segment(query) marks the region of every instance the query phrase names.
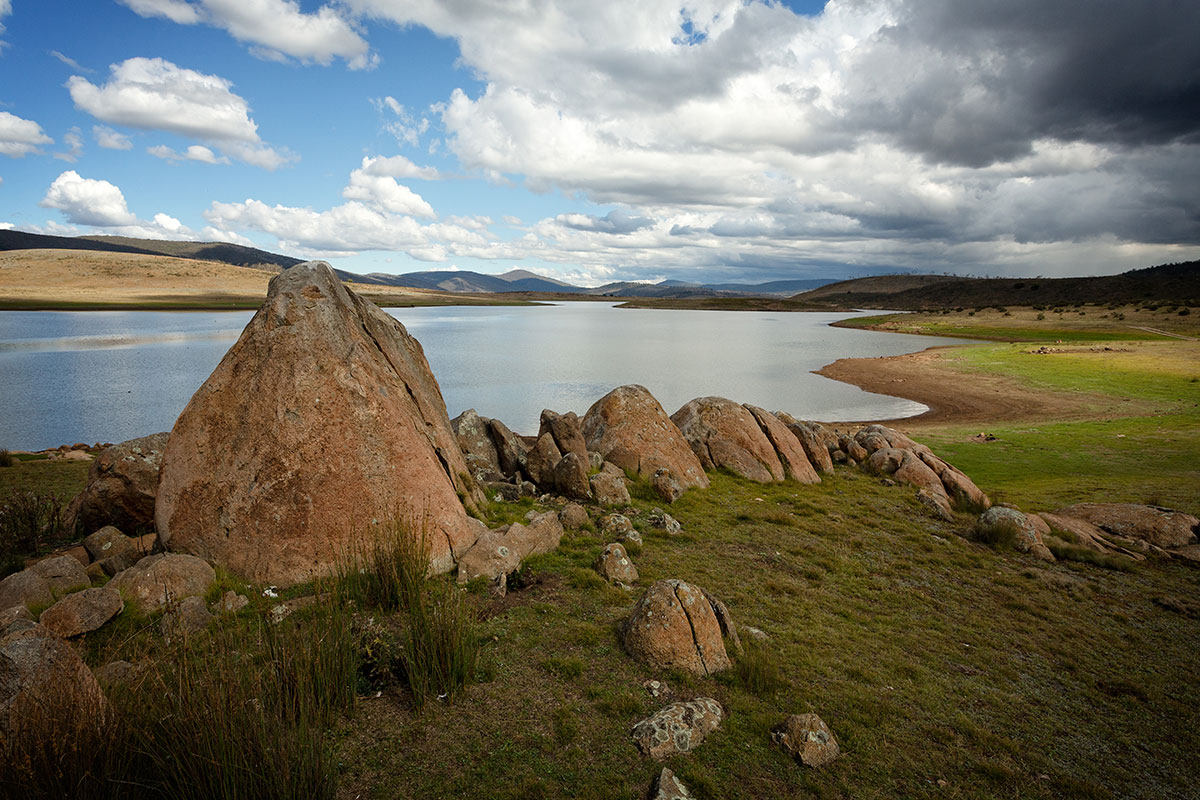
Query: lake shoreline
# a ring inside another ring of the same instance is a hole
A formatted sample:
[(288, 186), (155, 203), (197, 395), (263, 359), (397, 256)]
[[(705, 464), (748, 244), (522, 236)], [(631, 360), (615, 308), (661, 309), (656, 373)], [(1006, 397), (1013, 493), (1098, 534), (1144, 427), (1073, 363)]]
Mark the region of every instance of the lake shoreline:
[(965, 371), (955, 368), (956, 354), (971, 345), (936, 345), (918, 352), (884, 357), (839, 359), (813, 372), (828, 378), (853, 385), (865, 391), (917, 402), (929, 407), (928, 411), (914, 416), (881, 420), (862, 420), (859, 424), (880, 423), (905, 427), (948, 424), (989, 424), (1048, 419), (1063, 421), (1106, 417), (1108, 412), (1099, 412), (1091, 397), (1073, 392), (1062, 392), (1044, 387), (1034, 387), (1008, 376)]

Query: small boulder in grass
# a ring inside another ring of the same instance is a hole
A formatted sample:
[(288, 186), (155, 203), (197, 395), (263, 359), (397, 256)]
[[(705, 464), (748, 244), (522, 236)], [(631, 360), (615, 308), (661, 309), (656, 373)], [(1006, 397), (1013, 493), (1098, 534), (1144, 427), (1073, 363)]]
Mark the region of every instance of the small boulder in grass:
[(590, 518), (586, 509), (580, 503), (568, 503), (559, 513), (559, 518), (564, 528), (571, 529), (579, 529), (586, 525), (590, 522)]
[(601, 517), (598, 521), (598, 526), (602, 535), (611, 538), (619, 538), (632, 531), (633, 531), (633, 525), (629, 518), (621, 514), (612, 513)]
[(125, 597), (144, 613), (149, 614), (161, 609), (169, 603), (186, 597), (204, 595), (216, 580), (216, 574), (212, 567), (202, 559), (186, 554), (170, 553), (147, 556), (134, 565), (115, 576), (107, 586), (121, 591)]
[(595, 567), (597, 571), (606, 581), (620, 585), (629, 586), (636, 582), (639, 576), (636, 567), (628, 556), (624, 546), (619, 543), (610, 543), (605, 546), (596, 562)]
[(648, 519), (650, 525), (653, 529), (662, 531), (670, 535), (674, 535), (682, 532), (682, 527), (680, 523), (670, 515), (663, 512), (659, 509), (655, 508), (651, 513)]
[(824, 766), (837, 758), (840, 752), (836, 738), (822, 719), (817, 714), (807, 713), (790, 716), (770, 731), (772, 742), (786, 753), (805, 766), (814, 767)]
[(199, 596), (188, 596), (175, 605), (167, 608), (160, 622), (160, 631), (168, 644), (188, 638), (205, 630), (214, 617), (206, 608), (203, 598)]
[(591, 490), (596, 502), (603, 506), (628, 506), (631, 502), (631, 497), (627, 487), (624, 475), (610, 472), (600, 472), (590, 477)]
[(673, 703), (634, 725), (631, 735), (641, 754), (660, 761), (676, 754), (687, 753), (699, 746), (707, 736), (717, 729), (724, 718), (723, 708), (715, 699), (702, 697), (690, 701)]
[(664, 767), (658, 776), (651, 785), (646, 800), (692, 800), (693, 796), (686, 787), (670, 769)]
[(666, 468), (659, 468), (653, 474), (650, 479), (651, 488), (657, 495), (668, 503), (673, 503), (683, 495), (684, 489), (672, 471)]

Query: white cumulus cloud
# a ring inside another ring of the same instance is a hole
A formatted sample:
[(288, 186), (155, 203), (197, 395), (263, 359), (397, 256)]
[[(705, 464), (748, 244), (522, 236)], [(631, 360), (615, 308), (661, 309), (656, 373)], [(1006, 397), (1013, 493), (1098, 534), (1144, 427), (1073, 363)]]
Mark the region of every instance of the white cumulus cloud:
[(201, 145), (192, 145), (188, 147), (181, 153), (166, 145), (157, 145), (146, 148), (149, 154), (169, 161), (180, 161), (187, 160), (210, 164), (229, 164), (230, 160), (226, 157), (217, 155), (210, 149)]
[[(129, 210), (125, 197), (119, 187), (109, 181), (82, 177), (72, 169), (60, 174), (51, 185), (39, 205), (61, 211), (71, 226), (78, 225), (101, 229), (110, 234), (140, 238), (187, 240), (195, 238), (194, 232), (175, 218), (162, 212), (156, 213), (150, 221), (142, 220)], [(77, 231), (53, 221), (40, 230), (65, 235), (75, 235)]]
[(372, 67), (378, 61), (370, 52), (369, 45), (349, 19), (335, 5), (323, 5), (314, 13), (304, 13), (295, 0), (198, 0), (192, 3), (181, 0), (119, 0), (133, 11), (144, 17), (162, 17), (180, 24), (207, 24), (221, 28), (240, 41), (250, 44), (253, 54), (271, 60), (290, 58), (327, 65), (337, 58), (343, 59), (352, 70)]
[(364, 169), (355, 169), (350, 176), (349, 183), (342, 192), (342, 196), (349, 200), (357, 200), (388, 212), (423, 217), (435, 217), (433, 209), (424, 199), (407, 187), (398, 183), (393, 177), (368, 174)]
[(411, 179), (438, 180), (441, 176), (436, 168), (429, 166), (419, 166), (404, 156), (398, 155), (389, 157), (364, 157), (362, 164), (362, 171), (368, 175), (387, 176), (399, 179)]
[(135, 224), (138, 220), (128, 209), (124, 195), (118, 187), (108, 181), (84, 178), (72, 169), (60, 174), (51, 185), (39, 206), (61, 210), (72, 224), (94, 226), (121, 226)]
[(273, 170), (291, 159), (262, 142), (245, 99), (233, 92), (231, 83), (223, 78), (180, 67), (165, 59), (136, 57), (112, 66), (110, 80), (102, 85), (97, 85), (80, 76), (72, 76), (66, 84), (77, 107), (103, 122), (147, 130), (160, 130), (203, 141), (242, 161)]
[(39, 146), (53, 143), (53, 139), (45, 134), (39, 124), (31, 120), (24, 119), (8, 112), (0, 111), (0, 153), (11, 157), (20, 158), (28, 154), (38, 152)]

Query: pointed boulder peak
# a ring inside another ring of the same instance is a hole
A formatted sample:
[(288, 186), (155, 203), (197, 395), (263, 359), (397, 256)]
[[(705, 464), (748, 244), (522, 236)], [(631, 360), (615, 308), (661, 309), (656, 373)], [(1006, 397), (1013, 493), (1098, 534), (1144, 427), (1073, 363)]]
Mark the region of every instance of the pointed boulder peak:
[(784, 480), (785, 472), (774, 447), (751, 412), (730, 400), (718, 397), (701, 397), (688, 402), (670, 417), (706, 469), (724, 467), (745, 478), (765, 483)]
[(251, 579), (285, 585), (330, 572), (337, 558), (371, 535), (373, 527), (398, 518), (429, 537), (434, 568), (447, 571), (478, 535), (462, 503), (482, 502), (450, 424), (442, 396), (420, 346), (396, 320), (345, 288), (325, 262), (304, 262), (272, 278), (266, 300), (212, 374), (190, 400), (173, 429), (164, 453), (155, 517), (160, 538), (168, 549), (200, 555)]
[(708, 488), (709, 481), (699, 460), (680, 431), (650, 392), (641, 385), (629, 385), (616, 388), (592, 405), (582, 420), (582, 431), (589, 449), (600, 453), (603, 458), (650, 481), (658, 470), (667, 470), (681, 489), (693, 487)]

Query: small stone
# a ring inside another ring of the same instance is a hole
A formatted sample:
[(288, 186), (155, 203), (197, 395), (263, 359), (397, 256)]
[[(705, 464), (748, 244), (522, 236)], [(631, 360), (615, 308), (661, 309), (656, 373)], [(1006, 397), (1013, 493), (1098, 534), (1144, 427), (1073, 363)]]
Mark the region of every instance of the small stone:
[(609, 538), (617, 538), (633, 530), (633, 526), (629, 518), (621, 514), (612, 513), (601, 517), (598, 521), (598, 526), (601, 534)]
[(586, 509), (580, 503), (568, 503), (559, 513), (559, 517), (560, 521), (565, 528), (572, 529), (579, 529), (586, 525), (590, 522), (590, 518)]
[(660, 511), (659, 509), (654, 509), (649, 518), (649, 523), (652, 528), (663, 531), (670, 535), (681, 533), (682, 527), (680, 523), (670, 515)]
[(672, 755), (689, 752), (700, 745), (708, 735), (718, 728), (725, 714), (717, 700), (702, 697), (691, 701), (671, 704), (650, 717), (635, 724), (630, 732), (634, 742), (643, 755), (660, 761)]
[(231, 590), (227, 590), (218, 600), (213, 603), (211, 609), (214, 614), (229, 613), (235, 613), (246, 607), (249, 603), (248, 598)]
[(643, 682), (642, 686), (653, 698), (668, 697), (671, 693), (668, 683), (659, 680), (651, 679)]
[(619, 543), (611, 543), (605, 546), (597, 560), (595, 566), (597, 572), (609, 582), (629, 586), (638, 581), (638, 572), (635, 566), (628, 556), (623, 545)]
[(652, 490), (661, 498), (669, 503), (673, 503), (682, 496), (684, 490), (672, 471), (666, 468), (660, 468), (655, 471), (650, 480)]
[(99, 561), (127, 551), (134, 551), (136, 547), (135, 542), (114, 526), (109, 525), (101, 528), (85, 538), (82, 543), (93, 560)]
[(693, 796), (689, 792), (687, 788), (670, 769), (664, 767), (659, 775), (652, 784), (647, 795), (647, 800), (692, 800)]
[(215, 581), (215, 572), (206, 561), (191, 555), (173, 553), (147, 556), (131, 567), (115, 576), (110, 583), (111, 588), (120, 590), (125, 598), (136, 605), (145, 614), (153, 613), (174, 601), (179, 601), (186, 597), (204, 595)]
[(194, 635), (206, 629), (213, 617), (206, 608), (202, 597), (196, 596), (191, 596), (185, 598), (175, 606), (167, 609), (160, 622), (160, 631), (168, 644)]
[(772, 742), (805, 766), (818, 767), (828, 764), (839, 756), (839, 748), (836, 739), (828, 727), (818, 715), (811, 713), (790, 715), (786, 720), (772, 729), (771, 736)]
[(769, 636), (765, 632), (758, 628), (749, 626), (745, 626), (741, 629), (744, 630), (749, 638), (757, 642), (763, 643), (769, 640)]
[(643, 538), (638, 530), (630, 530), (621, 535), (621, 540), (627, 544), (631, 544), (640, 547), (644, 544)]
[(618, 475), (611, 472), (601, 472), (591, 476), (590, 481), (591, 490), (596, 502), (603, 506), (625, 506), (630, 504), (631, 498), (623, 473)]
[(98, 561), (98, 563), (103, 573), (108, 576), (114, 576), (137, 563), (143, 556), (136, 548), (131, 548)]

